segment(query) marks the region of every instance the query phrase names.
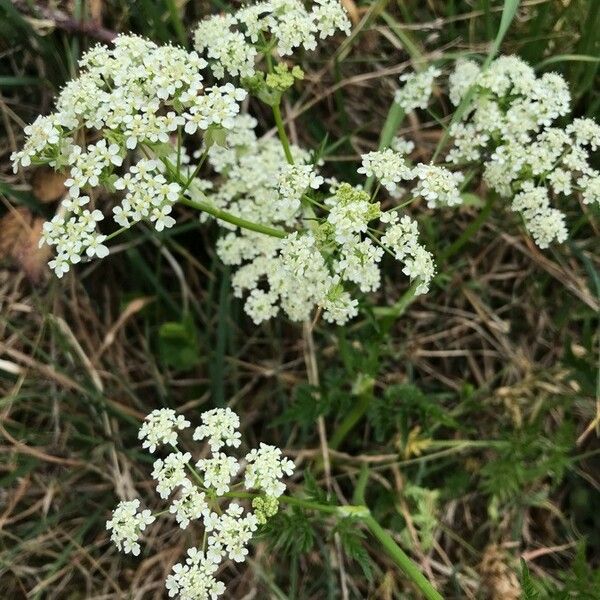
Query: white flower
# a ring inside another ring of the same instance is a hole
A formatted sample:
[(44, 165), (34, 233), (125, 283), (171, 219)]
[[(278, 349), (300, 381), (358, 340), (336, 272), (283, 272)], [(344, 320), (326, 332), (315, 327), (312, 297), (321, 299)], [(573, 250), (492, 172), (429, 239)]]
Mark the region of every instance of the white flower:
[(465, 177), (459, 172), (452, 172), (442, 167), (420, 163), (414, 170), (413, 173), (419, 181), (413, 192), (415, 196), (421, 196), (426, 200), (428, 208), (435, 208), (439, 206), (447, 206), (451, 207), (462, 203), (459, 187), (458, 187)]
[(204, 95), (195, 97), (188, 112), (183, 115), (186, 120), (185, 129), (186, 133), (193, 134), (199, 129), (205, 130), (213, 125), (231, 129), (234, 124), (234, 119), (239, 111), (239, 102), (245, 99), (247, 92), (243, 89), (234, 87), (230, 82), (222, 86), (216, 86), (206, 89)]
[(332, 206), (326, 220), (334, 227), (334, 236), (337, 242), (342, 245), (354, 241), (357, 234), (366, 232), (369, 222), (379, 216), (379, 205), (371, 203), (369, 195), (363, 191), (352, 187), (347, 184), (342, 184), (338, 189), (334, 197), (330, 198), (327, 203)]
[[(171, 214), (171, 205), (179, 200), (181, 186), (158, 158), (164, 150), (161, 146), (170, 142), (170, 135), (184, 127), (190, 132), (211, 127), (231, 127), (239, 109), (239, 104), (247, 95), (246, 91), (227, 84), (203, 90), (201, 71), (208, 65), (197, 53), (169, 45), (161, 47), (138, 36), (120, 35), (114, 39), (114, 47), (97, 46), (81, 57), (79, 77), (65, 85), (57, 99), (55, 113), (38, 119), (25, 128), (26, 140), (23, 149), (12, 156), (14, 168), (41, 162), (70, 172), (66, 182), (70, 197), (44, 242), (56, 246), (56, 257), (49, 262), (59, 278), (85, 256), (103, 258), (109, 250), (102, 242), (106, 239), (95, 231), (96, 211), (84, 212), (82, 190), (99, 186), (126, 191), (125, 199), (113, 211), (116, 224), (126, 228), (142, 220), (153, 223), (158, 231), (174, 226), (175, 221)], [(117, 177), (114, 170), (122, 166), (128, 150), (139, 150), (139, 158), (124, 175)], [(96, 142), (85, 147), (74, 143), (74, 139), (89, 137), (76, 135), (81, 128), (89, 130)], [(157, 159), (147, 158), (156, 151)]]
[(558, 210), (550, 207), (547, 188), (538, 186), (529, 181), (523, 184), (522, 189), (514, 198), (512, 204), (512, 210), (520, 212), (523, 217), (526, 226), (538, 246), (543, 249), (548, 247), (554, 241), (561, 243), (567, 239), (567, 232), (564, 214)]
[(429, 292), (429, 284), (435, 273), (435, 266), (432, 255), (422, 246), (418, 245), (414, 249), (413, 253), (405, 259), (405, 265), (403, 272), (413, 280), (419, 280), (415, 294), (423, 294)]
[(208, 488), (213, 488), (218, 495), (223, 495), (229, 491), (232, 478), (239, 472), (240, 466), (236, 459), (223, 453), (215, 453), (213, 457), (201, 459), (196, 463), (196, 467), (204, 476), (204, 485)]
[(592, 151), (596, 151), (600, 146), (600, 125), (590, 118), (576, 118), (571, 124), (567, 126), (566, 130), (568, 134), (573, 135), (575, 139), (575, 143), (581, 146), (590, 146)]
[(239, 417), (229, 408), (217, 408), (202, 413), (201, 417), (202, 425), (196, 428), (193, 435), (193, 440), (202, 440), (207, 439), (212, 452), (217, 452), (224, 446), (239, 447), (241, 435), (238, 430), (240, 425)]
[(392, 139), (392, 141), (390, 145), (391, 149), (399, 154), (403, 155), (407, 155), (413, 152), (415, 145), (413, 141), (405, 139), (405, 137), (397, 136)]
[(406, 112), (410, 112), (417, 108), (426, 109), (428, 105), (431, 94), (434, 81), (441, 74), (440, 70), (432, 66), (423, 72), (417, 73), (405, 74), (400, 77), (400, 81), (405, 83), (401, 89), (397, 90), (395, 96), (395, 102), (401, 105), (402, 109)]
[(174, 226), (176, 222), (174, 218), (170, 216), (172, 209), (171, 205), (166, 204), (160, 207), (153, 208), (150, 214), (150, 221), (154, 223), (155, 229), (159, 232), (166, 228), (170, 228)]
[(180, 497), (174, 500), (169, 508), (169, 512), (175, 515), (177, 522), (182, 529), (186, 529), (191, 520), (196, 520), (201, 518), (204, 512), (208, 511), (208, 505), (205, 499), (205, 494), (198, 491), (196, 487), (191, 486), (182, 488)]
[(407, 214), (400, 219), (395, 211), (382, 215), (381, 221), (389, 224), (381, 239), (382, 243), (393, 253), (398, 260), (404, 263), (403, 272), (411, 278), (420, 280), (416, 290), (417, 295), (428, 292), (430, 282), (435, 274), (435, 266), (432, 255), (418, 242), (418, 226)]
[(42, 159), (47, 156), (49, 157), (54, 149), (66, 135), (55, 116), (39, 116), (32, 124), (28, 125), (23, 129), (26, 136), (26, 142), (24, 148), (20, 151), (13, 153), (10, 158), (12, 162), (14, 173), (18, 171), (19, 166), (26, 167), (32, 165), (32, 159)]
[(470, 60), (460, 59), (456, 62), (454, 70), (449, 77), (449, 97), (454, 106), (458, 106), (467, 92), (476, 81), (480, 73), (480, 68), (478, 64)]
[(148, 509), (138, 512), (140, 502), (136, 499), (129, 501), (121, 501), (113, 512), (111, 520), (107, 521), (106, 526), (107, 530), (111, 531), (111, 540), (116, 544), (117, 548), (125, 553), (131, 553), (136, 556), (140, 554), (140, 546), (138, 542), (141, 534), (150, 523), (154, 522), (155, 518)]
[(244, 305), (245, 311), (257, 325), (276, 316), (279, 312), (279, 307), (277, 306), (278, 296), (274, 293), (255, 288), (251, 290)]
[(297, 165), (295, 164), (286, 166), (280, 175), (278, 183), (278, 189), (283, 201), (283, 208), (289, 212), (297, 210), (300, 206), (302, 197), (308, 188), (317, 189), (324, 183), (324, 179), (317, 173), (311, 165)]
[(272, 12), (268, 19), (269, 29), (273, 36), (277, 41), (276, 50), (281, 57), (292, 54), (294, 49), (302, 46), (306, 50), (314, 50), (317, 44), (314, 32), (316, 28), (314, 21), (315, 15), (308, 13), (300, 0), (271, 0)]
[(219, 567), (213, 560), (208, 560), (204, 553), (194, 547), (188, 550), (185, 564), (179, 563), (175, 564), (170, 575), (168, 576), (165, 584), (169, 597), (177, 596), (182, 600), (215, 600), (225, 592), (224, 583), (215, 579), (214, 574)]
[(235, 503), (231, 503), (224, 514), (219, 516), (213, 513), (205, 521), (206, 530), (209, 531), (207, 557), (217, 563), (221, 562), (222, 558), (226, 557), (236, 562), (243, 562), (248, 554), (247, 545), (258, 526), (258, 521), (254, 514), (249, 513), (244, 516), (242, 507)]
[(196, 49), (200, 52), (205, 52), (211, 61), (211, 68), (215, 76), (220, 79), (224, 77), (226, 73), (232, 76), (250, 77), (255, 73), (254, 65), (257, 54), (256, 48), (246, 41), (245, 37), (240, 31), (231, 31), (236, 24), (236, 18), (232, 15), (216, 15), (203, 20), (199, 24), (194, 35)]
[(324, 309), (323, 317), (327, 322), (334, 323), (338, 325), (343, 325), (358, 314), (358, 301), (350, 296), (348, 291), (343, 290), (339, 282), (334, 282), (325, 298), (321, 303)]
[(162, 498), (167, 498), (175, 488), (180, 487), (186, 488), (192, 485), (186, 475), (186, 467), (191, 458), (191, 453), (174, 452), (168, 455), (164, 460), (158, 459), (154, 462), (152, 476), (157, 482), (157, 491)]
[(284, 492), (286, 487), (281, 480), (285, 475), (290, 476), (294, 470), (294, 463), (290, 460), (282, 456), (281, 450), (273, 446), (261, 443), (259, 449), (254, 449), (246, 455), (245, 459), (247, 463), (245, 474), (245, 484), (248, 489), (259, 489), (265, 492), (266, 495), (272, 497), (280, 497)]
[(577, 181), (578, 185), (582, 187), (583, 200), (584, 204), (590, 204), (595, 203), (600, 204), (600, 173), (593, 171), (589, 174), (586, 174)]
[(190, 426), (190, 422), (185, 419), (182, 415), (178, 415), (174, 410), (165, 408), (166, 409), (155, 409), (147, 416), (138, 433), (138, 438), (143, 441), (142, 447), (147, 449), (153, 454), (159, 445), (169, 445), (173, 446), (177, 444), (177, 430), (182, 430)]
[(552, 188), (556, 194), (563, 193), (561, 194), (567, 195), (571, 194), (572, 188), (572, 176), (570, 172), (561, 168), (553, 169), (548, 176), (548, 180)]
[[(225, 592), (225, 585), (214, 576), (223, 560), (244, 561), (249, 553), (248, 546), (260, 523), (264, 524), (276, 511), (278, 503), (276, 499), (285, 489), (282, 478), (293, 473), (293, 463), (282, 456), (278, 448), (261, 444), (260, 448), (246, 455), (246, 487), (262, 490), (266, 494), (251, 504), (257, 513), (246, 512), (242, 506), (223, 497), (228, 492), (233, 477), (238, 473), (240, 466), (236, 459), (217, 452), (212, 458), (198, 460), (199, 473), (195, 473), (189, 463), (192, 454), (178, 452), (168, 455), (166, 459), (155, 461), (152, 475), (158, 482), (157, 490), (164, 499), (178, 486), (178, 494), (169, 505), (168, 512), (174, 516), (180, 528), (185, 529), (195, 520), (197, 527), (203, 526), (204, 549), (190, 548), (184, 561), (174, 566), (165, 583), (169, 597), (177, 597), (187, 600), (217, 598)], [(107, 525), (107, 529), (112, 531), (111, 538), (120, 550), (138, 555), (140, 551), (139, 540), (141, 534), (155, 519), (148, 510), (138, 512), (139, 500), (119, 503)], [(214, 450), (225, 445), (236, 447), (240, 445), (238, 429), (240, 419), (229, 408), (208, 410), (202, 414), (202, 423), (193, 439), (207, 440)], [(187, 421), (169, 409), (159, 409), (150, 414), (140, 430), (140, 439), (144, 439), (144, 446), (154, 450), (159, 444), (174, 444), (176, 436), (175, 430), (190, 426)], [(200, 481), (200, 487), (186, 478), (186, 468), (194, 473), (194, 480)]]
[(336, 270), (344, 280), (353, 282), (359, 285), (361, 291), (366, 292), (375, 291), (379, 288), (381, 278), (379, 264), (384, 252), (383, 248), (374, 244), (369, 238), (355, 243), (345, 244), (340, 258), (336, 264)]
[(326, 38), (335, 34), (337, 29), (349, 35), (352, 26), (345, 8), (338, 0), (315, 0), (315, 5), (312, 11), (312, 16), (321, 39)]
[(109, 255), (109, 250), (103, 243), (106, 239), (106, 235), (99, 235), (95, 236), (91, 236), (91, 239), (86, 249), (86, 253), (89, 258), (95, 256), (99, 258), (103, 258)]
[(401, 153), (395, 151), (391, 149), (386, 149), (382, 151), (375, 151), (362, 155), (362, 166), (356, 171), (369, 177), (375, 177), (388, 191), (393, 192), (396, 188), (398, 183), (403, 180), (408, 180), (412, 178), (412, 173)]
[(123, 227), (128, 227), (137, 222), (144, 220), (154, 223), (155, 228), (159, 231), (174, 225), (176, 220), (169, 216), (172, 210), (172, 206), (179, 198), (181, 191), (180, 184), (173, 182), (168, 182), (163, 173), (163, 168), (158, 161), (142, 159), (132, 167), (129, 172), (114, 182), (116, 190), (126, 190), (126, 194), (120, 206), (113, 207), (113, 217), (116, 222)]

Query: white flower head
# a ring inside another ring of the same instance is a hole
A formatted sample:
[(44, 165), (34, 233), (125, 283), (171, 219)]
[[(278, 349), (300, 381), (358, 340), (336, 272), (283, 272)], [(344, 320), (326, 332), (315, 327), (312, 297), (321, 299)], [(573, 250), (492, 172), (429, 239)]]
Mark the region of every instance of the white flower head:
[(459, 186), (465, 177), (459, 172), (452, 172), (445, 168), (434, 165), (430, 165), (419, 163), (413, 172), (419, 182), (413, 192), (415, 196), (421, 196), (426, 200), (429, 208), (435, 208), (439, 206), (446, 206), (450, 207), (462, 204), (462, 199)]
[(205, 499), (205, 494), (201, 492), (194, 486), (190, 486), (182, 488), (179, 498), (173, 500), (169, 510), (170, 513), (174, 514), (177, 522), (182, 529), (186, 529), (191, 520), (196, 520), (201, 518), (204, 513), (208, 510), (208, 505)]
[(174, 452), (170, 454), (164, 459), (158, 459), (154, 462), (152, 476), (157, 481), (157, 491), (163, 499), (168, 497), (175, 488), (180, 487), (186, 488), (192, 485), (186, 475), (187, 473), (186, 468), (191, 458), (191, 453)]
[(272, 497), (280, 497), (284, 492), (286, 487), (282, 480), (284, 475), (291, 476), (294, 470), (294, 463), (290, 460), (283, 456), (280, 449), (263, 443), (261, 443), (259, 449), (254, 449), (245, 456), (247, 463), (245, 474), (245, 484), (248, 489), (259, 489), (265, 492), (266, 495)]
[(182, 415), (178, 415), (174, 410), (165, 408), (166, 409), (156, 409), (147, 416), (138, 433), (138, 438), (143, 441), (142, 447), (147, 449), (153, 454), (159, 445), (169, 445), (174, 446), (177, 442), (177, 431), (180, 431), (190, 426), (190, 422), (185, 419)]
[(432, 66), (422, 72), (401, 75), (400, 80), (403, 84), (402, 88), (397, 91), (395, 95), (395, 102), (399, 104), (405, 112), (410, 112), (417, 108), (426, 109), (429, 103), (435, 78), (441, 75), (441, 71)]
[(402, 154), (391, 149), (387, 149), (380, 151), (375, 151), (362, 155), (362, 165), (356, 171), (369, 177), (375, 177), (388, 191), (393, 192), (400, 181), (412, 179), (413, 175)]
[(236, 459), (223, 453), (217, 452), (213, 457), (201, 459), (195, 464), (201, 474), (203, 474), (204, 484), (206, 488), (210, 488), (215, 490), (216, 494), (223, 495), (229, 491), (232, 478), (240, 471), (240, 465)]
[(223, 446), (239, 447), (241, 435), (239, 431), (240, 422), (238, 415), (229, 408), (216, 408), (202, 413), (201, 417), (202, 425), (196, 428), (193, 435), (193, 440), (207, 440), (212, 452), (218, 452)]
[(220, 515), (213, 513), (206, 518), (205, 523), (206, 530), (209, 531), (207, 557), (218, 564), (224, 558), (228, 558), (236, 562), (243, 562), (248, 554), (247, 546), (258, 526), (258, 520), (254, 514), (248, 512), (244, 517), (244, 509), (236, 503), (231, 503), (224, 514)]
[(225, 592), (225, 585), (213, 576), (218, 569), (218, 564), (208, 559), (203, 552), (194, 547), (188, 550), (185, 563), (178, 563), (173, 566), (172, 573), (168, 576), (165, 584), (169, 597), (178, 597), (184, 600), (200, 599), (215, 600)]
[(136, 499), (129, 501), (121, 501), (113, 512), (112, 517), (106, 524), (107, 530), (111, 531), (111, 540), (116, 544), (117, 548), (125, 553), (130, 553), (136, 556), (140, 554), (140, 546), (138, 542), (141, 534), (150, 523), (154, 522), (155, 518), (148, 509), (138, 512), (140, 502)]

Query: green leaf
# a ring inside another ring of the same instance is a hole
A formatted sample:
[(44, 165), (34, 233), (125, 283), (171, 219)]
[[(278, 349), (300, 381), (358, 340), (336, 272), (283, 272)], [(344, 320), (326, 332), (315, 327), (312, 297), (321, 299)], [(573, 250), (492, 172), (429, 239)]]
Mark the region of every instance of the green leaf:
[(270, 539), (270, 545), (273, 550), (279, 550), (288, 555), (296, 555), (309, 552), (313, 548), (315, 541), (315, 533), (311, 523), (304, 511), (293, 506), (290, 511), (282, 512), (281, 511), (270, 520), (265, 528), (265, 533)]
[(360, 523), (356, 519), (348, 518), (339, 520), (332, 532), (339, 535), (342, 549), (345, 555), (356, 562), (361, 568), (366, 579), (372, 582), (373, 576), (373, 570), (371, 558), (364, 546), (365, 535), (360, 528)]

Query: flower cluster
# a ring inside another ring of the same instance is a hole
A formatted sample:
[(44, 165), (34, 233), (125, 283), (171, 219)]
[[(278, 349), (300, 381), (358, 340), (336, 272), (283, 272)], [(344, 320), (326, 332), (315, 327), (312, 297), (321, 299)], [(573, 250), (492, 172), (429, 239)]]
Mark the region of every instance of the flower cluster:
[(412, 172), (414, 176), (419, 181), (413, 192), (414, 196), (419, 196), (425, 199), (429, 208), (435, 208), (439, 206), (446, 206), (450, 207), (458, 205), (462, 203), (459, 186), (464, 179), (463, 173), (456, 172), (452, 172), (443, 167), (429, 164), (430, 165), (419, 163)]
[(314, 50), (317, 45), (317, 36), (322, 39), (332, 36), (338, 30), (349, 33), (351, 25), (345, 9), (338, 0), (316, 0), (311, 10), (307, 10), (301, 0), (267, 0), (242, 8), (234, 14), (218, 15), (207, 18), (200, 22), (195, 32), (195, 46), (198, 52), (205, 53), (210, 62), (210, 66), (215, 76), (220, 79), (227, 75), (237, 77), (252, 77), (255, 73), (255, 62), (260, 50), (270, 52), (273, 46), (281, 57), (290, 55), (297, 49)]
[(403, 86), (395, 93), (395, 102), (399, 104), (405, 112), (410, 112), (417, 108), (426, 109), (429, 103), (435, 78), (441, 75), (441, 71), (434, 67), (430, 67), (423, 72), (405, 74), (400, 77), (400, 81), (403, 82)]
[[(214, 147), (209, 150), (209, 162), (221, 176), (220, 186), (206, 197), (214, 206), (240, 217), (291, 232), (281, 239), (242, 229), (229, 231), (217, 242), (217, 252), (224, 262), (237, 268), (232, 280), (235, 296), (246, 295), (245, 310), (256, 323), (272, 318), (282, 310), (294, 321), (307, 320), (316, 306), (322, 309), (324, 320), (342, 324), (357, 315), (359, 301), (351, 294), (354, 287), (365, 293), (378, 290), (381, 282), (380, 264), (386, 249), (376, 237), (369, 237), (369, 229), (381, 215), (380, 206), (362, 188), (331, 180), (328, 191), (323, 189), (325, 182), (307, 153), (292, 146), (293, 164), (289, 164), (279, 142), (271, 139), (257, 139), (253, 131), (256, 121), (241, 114), (228, 137), (229, 148)], [(358, 173), (376, 178), (390, 191), (396, 190), (399, 181), (420, 177), (422, 164), (414, 170), (400, 152), (390, 149), (365, 155)], [(454, 205), (459, 192), (449, 184), (459, 179), (450, 173), (444, 179), (441, 168), (423, 189), (431, 203), (434, 196), (439, 204)], [(426, 289), (433, 273), (430, 263), (406, 270), (412, 279), (421, 278), (420, 292)], [(403, 151), (411, 151), (410, 142), (397, 141)]]
[[(248, 545), (259, 526), (278, 511), (278, 500), (285, 491), (284, 476), (291, 476), (294, 470), (294, 463), (283, 456), (280, 449), (263, 443), (256, 449), (246, 454), (243, 463), (219, 450), (225, 446), (237, 447), (241, 445), (238, 416), (228, 408), (205, 411), (201, 417), (202, 424), (196, 428), (193, 437), (197, 440), (206, 440), (211, 454), (193, 463), (191, 453), (178, 450), (178, 432), (189, 427), (191, 423), (171, 409), (157, 409), (148, 415), (139, 432), (143, 447), (154, 453), (159, 446), (172, 450), (164, 459), (160, 458), (155, 461), (152, 476), (157, 481), (157, 490), (162, 499), (172, 497), (168, 512), (173, 516), (181, 529), (185, 529), (193, 522), (201, 523), (205, 531), (203, 548), (192, 547), (188, 550), (186, 560), (174, 566), (165, 583), (169, 596), (184, 599), (208, 598), (215, 599), (225, 592), (225, 585), (214, 577), (221, 563), (228, 559), (242, 563), (248, 555)], [(122, 552), (140, 555), (139, 540), (148, 525), (154, 522), (156, 517), (148, 509), (139, 511), (140, 501), (134, 500), (120, 502), (106, 526), (111, 533), (111, 539)], [(233, 479), (242, 469), (242, 464), (246, 465), (243, 483), (247, 491), (240, 496), (245, 497), (252, 491), (252, 510), (247, 510), (240, 504), (223, 496), (236, 497), (231, 487)]]
[(376, 151), (370, 152), (362, 156), (362, 165), (358, 168), (358, 173), (366, 175), (368, 177), (374, 177), (390, 192), (394, 192), (399, 182), (403, 180), (408, 180), (413, 178), (412, 171), (400, 152), (390, 149), (386, 149), (381, 151)]
[[(183, 130), (188, 133), (231, 127), (246, 92), (229, 84), (204, 89), (202, 71), (208, 63), (196, 53), (172, 46), (159, 46), (143, 38), (131, 35), (122, 35), (115, 38), (112, 50), (99, 44), (80, 59), (80, 76), (66, 85), (57, 98), (55, 112), (25, 127), (26, 141), (23, 149), (12, 154), (14, 168), (36, 164), (49, 164), (58, 170), (68, 170), (70, 175), (66, 182), (69, 193), (56, 217), (44, 227), (42, 242), (56, 247), (56, 257), (49, 263), (59, 277), (85, 257), (106, 256), (109, 250), (103, 243), (107, 238), (98, 231), (98, 222), (103, 219), (102, 212), (92, 209), (95, 187), (125, 192), (123, 201), (113, 209), (115, 223), (124, 228), (142, 220), (152, 224), (159, 231), (176, 223), (170, 215), (173, 205), (183, 193), (182, 187), (166, 169), (164, 158), (171, 152), (170, 136)], [(115, 171), (125, 165), (127, 155), (139, 158), (123, 174)], [(86, 147), (78, 142), (83, 139), (92, 140)]]
[(430, 282), (435, 273), (435, 267), (432, 256), (418, 241), (418, 227), (415, 221), (408, 216), (399, 217), (397, 211), (392, 211), (383, 214), (381, 220), (389, 225), (381, 239), (382, 243), (392, 252), (397, 259), (405, 264), (403, 271), (408, 276), (417, 281), (416, 293), (420, 294), (428, 292)]
[(152, 515), (150, 510), (146, 509), (138, 512), (140, 504), (139, 500), (135, 499), (134, 500), (121, 502), (113, 512), (112, 517), (106, 524), (107, 530), (112, 531), (111, 539), (116, 545), (119, 550), (125, 553), (130, 553), (136, 556), (140, 554), (140, 546), (138, 541), (142, 533), (146, 527), (155, 521), (155, 517)]
[(577, 190), (581, 191), (584, 203), (600, 202), (600, 173), (590, 166), (589, 151), (595, 151), (600, 145), (600, 125), (588, 118), (576, 119), (565, 127), (553, 126), (554, 120), (569, 114), (570, 94), (565, 80), (558, 74), (546, 73), (539, 77), (529, 65), (515, 56), (504, 56), (494, 60), (488, 69), (482, 70), (474, 61), (460, 60), (449, 78), (449, 97), (457, 106), (471, 89), (469, 103), (462, 122), (456, 123), (450, 130), (455, 142), (447, 157), (448, 161), (461, 165), (468, 163), (483, 164), (483, 177), (488, 186), (504, 198), (512, 198), (511, 208), (522, 215), (526, 227), (540, 248), (546, 248), (553, 242), (563, 242), (567, 237), (564, 213), (551, 206), (551, 200), (566, 196)]

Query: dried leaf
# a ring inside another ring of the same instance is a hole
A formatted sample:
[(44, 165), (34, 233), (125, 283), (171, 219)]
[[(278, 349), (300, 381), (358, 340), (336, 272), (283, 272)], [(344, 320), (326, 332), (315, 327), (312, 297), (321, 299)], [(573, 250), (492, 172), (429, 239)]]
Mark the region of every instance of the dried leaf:
[(49, 246), (38, 247), (44, 222), (43, 218), (33, 216), (27, 208), (21, 207), (10, 212), (0, 219), (0, 258), (12, 258), (34, 284), (40, 282), (47, 270), (46, 265), (50, 252)]
[(32, 182), (32, 190), (34, 194), (41, 202), (46, 203), (58, 200), (67, 192), (64, 183), (66, 178), (65, 175), (59, 173), (49, 168), (40, 168), (34, 174)]

